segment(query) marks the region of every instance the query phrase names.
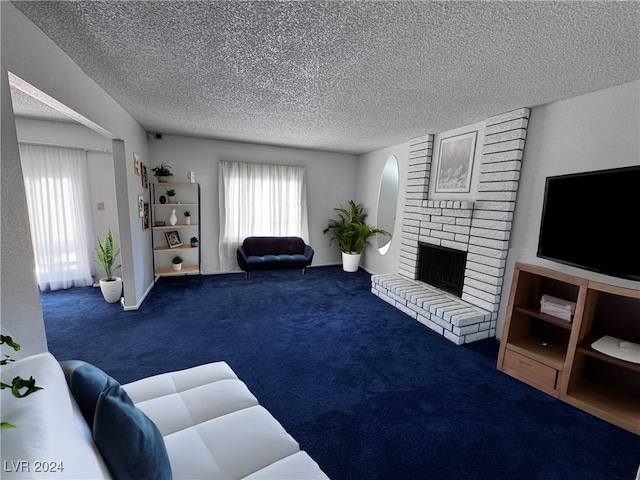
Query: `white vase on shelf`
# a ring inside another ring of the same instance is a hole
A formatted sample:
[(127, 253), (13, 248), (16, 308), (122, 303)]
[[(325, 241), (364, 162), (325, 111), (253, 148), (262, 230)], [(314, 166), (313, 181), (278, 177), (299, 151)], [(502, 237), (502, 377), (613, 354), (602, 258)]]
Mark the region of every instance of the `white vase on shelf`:
[(177, 221), (176, 211), (177, 210), (173, 209), (171, 214), (169, 218), (169, 222), (172, 226), (176, 225)]

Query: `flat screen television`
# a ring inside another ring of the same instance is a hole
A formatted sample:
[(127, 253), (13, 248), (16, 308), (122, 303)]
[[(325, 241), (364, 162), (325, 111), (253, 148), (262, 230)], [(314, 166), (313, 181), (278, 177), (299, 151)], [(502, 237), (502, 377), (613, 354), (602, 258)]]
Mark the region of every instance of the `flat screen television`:
[(616, 277), (640, 281), (640, 165), (606, 170), (547, 177), (537, 255), (543, 258)]

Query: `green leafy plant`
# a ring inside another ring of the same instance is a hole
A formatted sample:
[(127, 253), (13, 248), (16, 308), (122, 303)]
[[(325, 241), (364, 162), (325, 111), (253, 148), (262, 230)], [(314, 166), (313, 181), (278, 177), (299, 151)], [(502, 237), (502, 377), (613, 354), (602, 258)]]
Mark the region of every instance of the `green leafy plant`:
[(190, 217), (191, 215), (190, 211), (186, 210), (184, 212), (184, 216), (186, 217)]
[(193, 237), (192, 236), (190, 240), (191, 242), (192, 243), (197, 243), (199, 241), (198, 238), (199, 237), (194, 236)]
[(329, 219), (327, 226), (322, 233), (332, 232), (331, 244), (336, 239), (342, 252), (354, 254), (360, 254), (368, 242), (368, 238), (377, 233), (392, 236), (389, 232), (368, 225), (365, 221), (368, 215), (364, 212), (364, 208), (362, 204), (357, 204), (350, 199), (348, 208), (341, 205), (333, 209), (338, 213), (338, 219)]
[(174, 256), (172, 260), (172, 263), (177, 265), (183, 263), (183, 259), (179, 256)]
[(161, 163), (160, 165), (153, 168), (152, 169), (153, 173), (154, 171), (154, 176), (159, 177), (164, 177), (173, 176), (170, 166), (165, 164), (166, 163)]
[(96, 254), (95, 263), (103, 267), (107, 275), (106, 280), (109, 281), (114, 281), (113, 272), (121, 267), (121, 265), (113, 266), (116, 258), (120, 252), (120, 250), (115, 251), (115, 244), (112, 232), (110, 229), (104, 241), (97, 237), (98, 246), (95, 250)]
[(176, 193), (175, 189), (168, 189), (167, 191), (166, 189), (166, 194), (170, 197), (172, 197), (176, 195)]
[[(10, 389), (13, 395), (18, 398), (23, 398), (43, 388), (36, 386), (34, 377), (30, 377), (29, 380), (22, 379), (20, 376), (16, 376), (12, 381), (10, 385), (0, 381), (0, 389)], [(15, 351), (20, 351), (20, 345), (14, 341), (10, 336), (0, 335), (0, 344), (6, 344)], [(15, 428), (15, 425), (4, 421), (0, 423), (0, 429), (6, 429)], [(5, 357), (0, 361), (0, 365), (6, 365), (10, 362), (16, 361), (6, 354)]]

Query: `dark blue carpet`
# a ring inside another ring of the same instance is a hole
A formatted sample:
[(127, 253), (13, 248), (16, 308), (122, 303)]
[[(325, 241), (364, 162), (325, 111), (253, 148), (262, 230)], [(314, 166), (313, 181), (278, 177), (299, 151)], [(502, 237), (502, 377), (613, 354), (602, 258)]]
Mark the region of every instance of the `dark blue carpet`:
[(41, 294), (50, 350), (59, 360), (80, 359), (96, 364), (123, 383), (150, 375), (225, 359), (262, 403), (275, 416), (332, 479), (633, 479), (640, 460), (640, 437), (602, 421), (496, 371), (498, 341), (491, 339), (464, 346), (455, 345), (369, 293), (371, 277), (364, 271), (349, 274), (336, 267), (310, 268), (304, 277), (297, 271), (256, 272), (248, 281), (241, 273), (203, 277), (202, 286), (179, 279), (162, 279), (137, 312), (123, 312), (119, 305), (105, 303), (98, 289), (86, 288)]

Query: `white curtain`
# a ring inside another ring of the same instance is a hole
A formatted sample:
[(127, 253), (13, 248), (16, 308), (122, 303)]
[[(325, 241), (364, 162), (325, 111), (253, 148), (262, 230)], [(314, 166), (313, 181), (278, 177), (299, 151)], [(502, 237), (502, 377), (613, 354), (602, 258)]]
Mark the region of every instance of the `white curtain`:
[(222, 271), (238, 270), (236, 255), (237, 248), (247, 236), (299, 236), (308, 243), (308, 226), (305, 171), (304, 167), (219, 161), (220, 231), (219, 248), (220, 266)]
[(79, 286), (92, 285), (93, 231), (90, 214), (90, 198), (88, 188), (87, 165), (87, 156), (84, 150), (30, 145), (20, 145), (20, 151), (28, 206), (32, 240), (36, 264), (36, 274), (40, 290), (56, 290)]

